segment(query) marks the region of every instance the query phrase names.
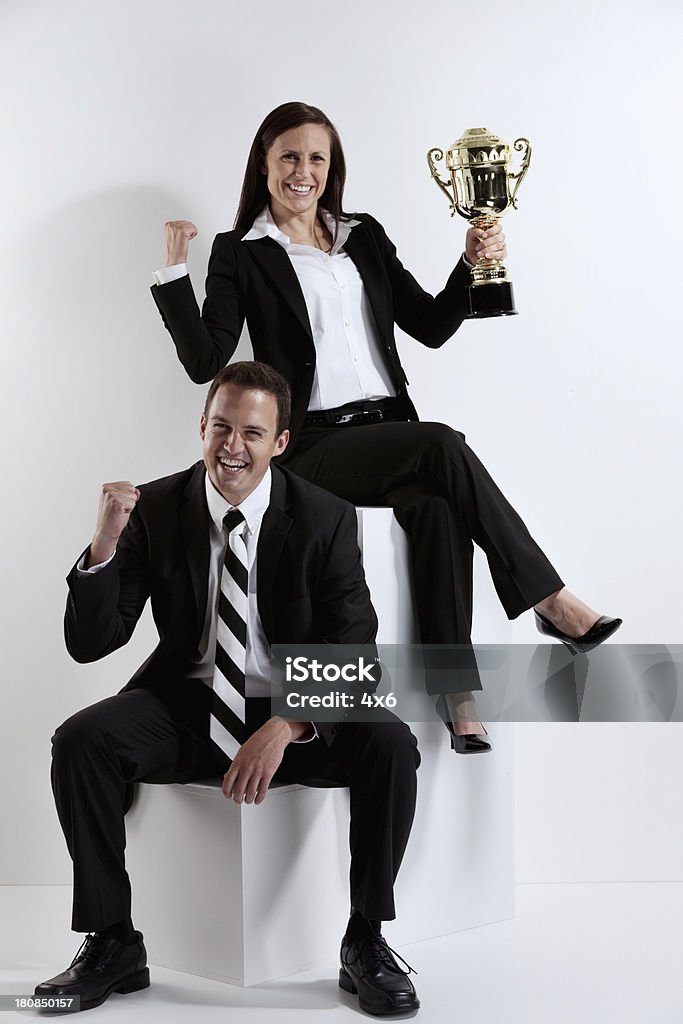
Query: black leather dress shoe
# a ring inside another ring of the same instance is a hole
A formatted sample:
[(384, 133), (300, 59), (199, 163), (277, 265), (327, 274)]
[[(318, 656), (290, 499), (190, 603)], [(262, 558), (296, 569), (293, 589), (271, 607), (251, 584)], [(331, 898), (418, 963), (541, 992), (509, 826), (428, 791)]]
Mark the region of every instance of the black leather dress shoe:
[(569, 649), (572, 654), (585, 653), (597, 647), (617, 630), (622, 623), (623, 619), (602, 616), (594, 623), (586, 633), (577, 638), (571, 637), (561, 631), (540, 613), (535, 610), (536, 626), (540, 633), (561, 640)]
[[(488, 752), (493, 748), (484, 735), (475, 733), (467, 734), (457, 734), (450, 719), (447, 705), (444, 695), (440, 695), (437, 700), (436, 705), (437, 712), (442, 719), (450, 735), (451, 749), (460, 754), (467, 754)], [(486, 735), (486, 728), (482, 726)]]
[(34, 994), (38, 996), (80, 996), (80, 1009), (85, 1010), (100, 1005), (114, 992), (129, 993), (143, 989), (151, 985), (142, 933), (136, 931), (137, 941), (129, 946), (113, 938), (108, 938), (95, 933), (88, 934), (69, 967), (62, 973), (36, 986)]
[(378, 1016), (413, 1013), (419, 1009), (420, 1003), (408, 974), (414, 970), (400, 958), (407, 968), (407, 972), (400, 967), (395, 958), (398, 954), (390, 949), (381, 934), (369, 933), (360, 938), (343, 937), (340, 954), (341, 964), (339, 975), (339, 986), (349, 993), (358, 995), (360, 1008), (370, 1014)]

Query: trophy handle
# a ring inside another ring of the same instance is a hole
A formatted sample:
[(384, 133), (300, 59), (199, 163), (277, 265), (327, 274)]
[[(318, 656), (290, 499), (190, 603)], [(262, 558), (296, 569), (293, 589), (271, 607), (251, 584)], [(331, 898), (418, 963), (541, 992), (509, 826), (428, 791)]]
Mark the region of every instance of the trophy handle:
[(508, 172), (508, 178), (516, 181), (514, 187), (510, 192), (510, 200), (513, 207), (517, 209), (516, 195), (519, 187), (528, 169), (531, 155), (531, 146), (528, 139), (521, 137), (514, 141), (513, 148), (518, 152), (524, 151), (519, 171), (515, 173)]
[(450, 183), (441, 179), (434, 161), (434, 156), (437, 162), (444, 160), (444, 151), (438, 148), (434, 148), (428, 151), (427, 157), (428, 163), (432, 177), (439, 187), (448, 198), (451, 210), (451, 216), (455, 216), (455, 202), (453, 197), (447, 186)]

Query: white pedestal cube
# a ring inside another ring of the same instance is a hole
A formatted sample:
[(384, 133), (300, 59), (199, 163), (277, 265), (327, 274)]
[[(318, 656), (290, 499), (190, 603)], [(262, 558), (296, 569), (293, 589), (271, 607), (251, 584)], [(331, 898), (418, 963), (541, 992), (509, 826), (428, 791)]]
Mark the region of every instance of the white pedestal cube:
[[(273, 787), (261, 806), (239, 806), (224, 798), (217, 779), (183, 785), (141, 785), (127, 820), (127, 861), (133, 887), (133, 914), (136, 925), (143, 930), (152, 963), (240, 985), (252, 985), (334, 960), (348, 915), (348, 790), (322, 790), (290, 785)], [(447, 733), (441, 724), (414, 724), (422, 760), (418, 775), (418, 804), (411, 838), (396, 886), (397, 920), (383, 926), (390, 945), (398, 946), (511, 917), (514, 913), (513, 815), (511, 729), (505, 724), (490, 730), (494, 752), (461, 757), (451, 751)], [(360, 509), (359, 534), (366, 574), (380, 621), (380, 642), (417, 642), (410, 596), (406, 539), (389, 509)]]
[(315, 790), (293, 785), (272, 787), (262, 805), (240, 806), (224, 798), (217, 779), (183, 785), (142, 785), (128, 817), (127, 860), (133, 888), (133, 919), (143, 932), (152, 963), (244, 986), (298, 971), (333, 958), (348, 914), (347, 789)]

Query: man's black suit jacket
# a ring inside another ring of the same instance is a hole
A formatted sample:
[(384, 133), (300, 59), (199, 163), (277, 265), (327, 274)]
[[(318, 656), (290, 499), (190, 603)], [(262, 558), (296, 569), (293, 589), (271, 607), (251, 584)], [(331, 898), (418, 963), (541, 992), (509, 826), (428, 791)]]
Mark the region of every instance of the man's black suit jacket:
[[(68, 651), (77, 662), (94, 662), (127, 643), (149, 597), (160, 642), (123, 690), (145, 686), (174, 701), (188, 684), (184, 677), (199, 645), (207, 606), (210, 519), (206, 499), (203, 461), (187, 470), (140, 486), (140, 498), (121, 536), (113, 560), (99, 572), (83, 578), (74, 567), (67, 578), (69, 589), (65, 617), (65, 634)], [(272, 466), (271, 501), (262, 521), (257, 550), (257, 599), (263, 629), (270, 644), (323, 644), (374, 645), (378, 625), (360, 561), (355, 507), (280, 467)], [(316, 722), (323, 740), (331, 744), (337, 726)]]
[[(302, 290), (287, 253), (272, 237), (242, 242), (240, 232), (234, 230), (217, 235), (212, 249), (201, 316), (189, 276), (152, 289), (152, 294), (188, 375), (196, 383), (208, 382), (232, 358), (246, 319), (255, 358), (273, 366), (286, 378), (292, 390), (292, 440), (281, 461), (294, 452), (296, 439), (309, 404), (316, 358), (313, 336)], [(427, 347), (438, 348), (457, 330), (468, 311), (466, 286), (470, 283), (470, 272), (461, 258), (441, 292), (434, 296), (426, 292), (403, 266), (381, 225), (367, 213), (352, 215), (362, 223), (353, 227), (344, 248), (361, 274), (375, 321), (380, 345), (407, 419), (419, 418), (406, 390), (407, 380), (396, 348), (394, 324)]]

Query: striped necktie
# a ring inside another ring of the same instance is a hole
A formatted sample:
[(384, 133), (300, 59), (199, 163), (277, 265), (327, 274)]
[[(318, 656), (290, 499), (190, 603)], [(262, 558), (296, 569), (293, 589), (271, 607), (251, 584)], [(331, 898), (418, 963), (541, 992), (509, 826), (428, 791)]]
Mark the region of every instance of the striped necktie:
[(210, 737), (231, 760), (246, 738), (245, 685), (248, 591), (248, 568), (246, 544), (242, 534), (245, 524), (244, 515), (237, 509), (232, 509), (224, 516), (223, 529), (228, 535), (220, 583), (216, 623), (216, 645), (210, 720)]

